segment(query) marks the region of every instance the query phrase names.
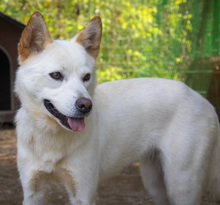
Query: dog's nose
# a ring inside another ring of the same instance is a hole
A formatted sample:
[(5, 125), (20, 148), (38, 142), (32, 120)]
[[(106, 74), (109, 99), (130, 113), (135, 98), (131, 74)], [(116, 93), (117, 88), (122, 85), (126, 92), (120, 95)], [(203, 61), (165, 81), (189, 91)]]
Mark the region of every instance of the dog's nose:
[(86, 98), (79, 98), (76, 102), (76, 107), (80, 112), (85, 114), (91, 111), (92, 107), (92, 101)]

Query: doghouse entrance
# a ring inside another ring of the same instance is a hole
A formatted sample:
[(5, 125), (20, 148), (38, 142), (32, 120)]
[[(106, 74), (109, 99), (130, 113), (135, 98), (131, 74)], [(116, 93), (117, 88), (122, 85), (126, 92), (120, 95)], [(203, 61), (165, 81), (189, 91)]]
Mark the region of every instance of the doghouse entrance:
[(1, 48), (0, 51), (0, 87), (0, 111), (12, 110), (11, 109), (11, 90), (10, 73), (10, 63), (8, 58), (4, 51)]

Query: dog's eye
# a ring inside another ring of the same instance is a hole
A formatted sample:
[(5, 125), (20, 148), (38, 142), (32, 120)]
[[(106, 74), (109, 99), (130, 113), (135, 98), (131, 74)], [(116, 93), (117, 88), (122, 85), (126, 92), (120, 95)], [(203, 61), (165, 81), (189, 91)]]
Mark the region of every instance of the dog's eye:
[(55, 72), (48, 74), (54, 79), (58, 80), (62, 80), (63, 78), (62, 74), (59, 72)]
[(91, 76), (88, 72), (83, 78), (83, 82), (89, 81)]

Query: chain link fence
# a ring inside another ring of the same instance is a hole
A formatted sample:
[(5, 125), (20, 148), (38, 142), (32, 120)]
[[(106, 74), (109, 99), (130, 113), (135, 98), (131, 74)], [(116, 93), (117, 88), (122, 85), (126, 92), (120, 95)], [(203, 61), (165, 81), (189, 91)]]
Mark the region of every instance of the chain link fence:
[(206, 96), (212, 75), (213, 71), (213, 65), (219, 60), (220, 48), (220, 5), (219, 0), (132, 0), (111, 0), (107, 1), (97, 0), (37, 0), (32, 2), (23, 0), (1, 0), (0, 7), (1, 11), (14, 18), (26, 24), (31, 14), (36, 10), (40, 11), (44, 16), (53, 37), (63, 39), (70, 39), (74, 34), (78, 33), (89, 20), (91, 18), (97, 15), (101, 16), (103, 24), (103, 36), (101, 50), (98, 60), (97, 71), (99, 78), (99, 83), (114, 80), (125, 78), (148, 77), (161, 77), (180, 80), (185, 82), (191, 87)]

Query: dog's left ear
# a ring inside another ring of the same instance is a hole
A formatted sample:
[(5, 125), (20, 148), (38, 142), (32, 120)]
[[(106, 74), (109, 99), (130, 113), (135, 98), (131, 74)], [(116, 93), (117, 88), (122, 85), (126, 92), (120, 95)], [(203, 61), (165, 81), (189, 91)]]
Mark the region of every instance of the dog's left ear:
[(46, 23), (43, 17), (40, 12), (35, 12), (31, 17), (26, 27), (23, 32), (19, 43), (18, 46), (19, 59), (20, 63), (21, 63), (27, 59), (30, 55), (34, 55), (42, 51), (46, 46), (48, 44), (52, 43), (53, 41), (51, 37)]
[(89, 54), (95, 58), (95, 59), (98, 57), (100, 46), (102, 35), (102, 24), (101, 19), (98, 15), (88, 22), (88, 23), (83, 29), (76, 37), (76, 42), (83, 46)]

